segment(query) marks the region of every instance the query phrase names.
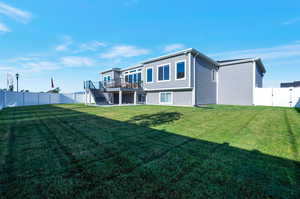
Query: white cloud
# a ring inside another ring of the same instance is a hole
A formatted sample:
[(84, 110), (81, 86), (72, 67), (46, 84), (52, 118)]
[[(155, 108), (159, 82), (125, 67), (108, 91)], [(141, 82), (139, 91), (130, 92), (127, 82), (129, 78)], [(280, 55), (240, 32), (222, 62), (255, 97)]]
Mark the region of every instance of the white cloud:
[(285, 25), (289, 25), (294, 24), (300, 22), (300, 17), (296, 17), (298, 18), (294, 18), (286, 21), (281, 24)]
[(29, 62), (22, 64), (24, 68), (26, 71), (27, 72), (39, 72), (49, 70), (57, 70), (61, 68), (61, 67), (58, 63), (49, 61), (38, 61), (36, 62)]
[(6, 66), (0, 66), (0, 71), (5, 71), (6, 72), (15, 70), (14, 69), (14, 68)]
[(64, 66), (75, 67), (91, 66), (95, 65), (95, 61), (93, 59), (85, 57), (67, 56), (69, 57), (63, 57), (61, 58), (61, 62)]
[(21, 23), (26, 23), (32, 18), (32, 14), (26, 11), (21, 10), (17, 8), (11, 6), (7, 4), (0, 2), (0, 14), (13, 18), (18, 21), (23, 22)]
[(176, 44), (171, 44), (164, 47), (164, 52), (171, 52), (177, 50), (183, 49), (186, 47), (182, 44), (178, 44), (180, 43)]
[(126, 57), (131, 57), (143, 55), (149, 54), (151, 52), (147, 49), (144, 49), (133, 46), (127, 45), (122, 45), (120, 46), (116, 46), (112, 48), (112, 49), (107, 52), (100, 55), (101, 58), (109, 58)]
[(0, 23), (0, 32), (5, 32), (3, 33), (10, 32), (10, 29), (4, 24)]
[(75, 51), (76, 52), (92, 51), (96, 51), (99, 47), (105, 47), (106, 45), (105, 43), (97, 41), (92, 41), (90, 42), (84, 43), (79, 46), (79, 50)]
[(58, 51), (65, 51), (69, 50), (69, 47), (73, 42), (72, 38), (69, 36), (65, 36), (61, 39), (63, 40), (62, 44), (59, 45), (55, 47), (55, 50)]
[(225, 59), (246, 58), (250, 58), (259, 57), (265, 59), (271, 60), (276, 59), (282, 59), (287, 58), (296, 57), (300, 56), (300, 43), (294, 43), (296, 44), (283, 45), (267, 48), (250, 49), (246, 50), (233, 51), (223, 52), (214, 54), (210, 54), (210, 56), (215, 58), (218, 59)]

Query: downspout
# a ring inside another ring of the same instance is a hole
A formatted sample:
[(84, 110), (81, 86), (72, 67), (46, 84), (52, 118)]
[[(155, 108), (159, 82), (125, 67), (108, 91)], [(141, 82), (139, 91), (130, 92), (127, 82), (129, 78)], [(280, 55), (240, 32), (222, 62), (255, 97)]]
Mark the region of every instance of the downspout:
[(252, 87), (252, 105), (255, 106), (256, 104), (256, 95), (255, 97), (256, 91), (255, 93), (256, 87), (256, 62), (257, 61), (253, 60), (253, 78), (252, 82), (253, 80)]
[(216, 71), (216, 104), (219, 104), (219, 72), (220, 66), (215, 66), (217, 70)]
[(192, 103), (193, 101), (193, 106), (196, 106), (197, 105), (197, 101), (196, 88), (196, 59), (198, 55), (199, 57), (199, 53), (196, 53), (196, 54), (193, 59), (194, 59), (193, 64), (193, 92), (192, 97), (193, 95), (193, 99)]

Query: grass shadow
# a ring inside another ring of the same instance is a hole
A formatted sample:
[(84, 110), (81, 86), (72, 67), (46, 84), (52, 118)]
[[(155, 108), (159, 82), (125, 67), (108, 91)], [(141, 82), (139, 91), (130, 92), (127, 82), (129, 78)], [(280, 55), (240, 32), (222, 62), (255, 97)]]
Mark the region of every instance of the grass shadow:
[(144, 114), (135, 116), (131, 118), (128, 122), (131, 123), (135, 123), (139, 125), (146, 126), (154, 126), (161, 125), (166, 123), (170, 123), (174, 121), (178, 120), (181, 118), (182, 114), (178, 112), (158, 112), (160, 113), (150, 114)]
[[(77, 106), (62, 107), (49, 105), (37, 107), (22, 107), (21, 111), (27, 115), (28, 120), (13, 120), (19, 109), (13, 108), (5, 110), (13, 121), (4, 120), (1, 124), (11, 128), (13, 137), (9, 137), (4, 140), (7, 144), (6, 158), (10, 161), (0, 165), (0, 192), (1, 198), (132, 198), (298, 198), (300, 191), (300, 167), (299, 162), (264, 154), (256, 150), (252, 151), (242, 149), (231, 146), (227, 143), (221, 144), (188, 137), (161, 130), (150, 128), (152, 126), (171, 123), (182, 118), (182, 114), (178, 112), (160, 112), (156, 114), (143, 114), (135, 116), (126, 121), (121, 121), (95, 115), (88, 112), (92, 110), (101, 112), (102, 108)], [(50, 117), (42, 117), (48, 112)], [(65, 116), (61, 117), (62, 112)]]

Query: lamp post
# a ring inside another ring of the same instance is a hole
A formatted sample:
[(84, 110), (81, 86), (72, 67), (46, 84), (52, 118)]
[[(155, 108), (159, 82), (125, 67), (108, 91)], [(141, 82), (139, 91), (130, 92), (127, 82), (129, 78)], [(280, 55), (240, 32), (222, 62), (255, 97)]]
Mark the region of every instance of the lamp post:
[(17, 93), (19, 89), (18, 86), (19, 75), (20, 74), (16, 73), (17, 86)]

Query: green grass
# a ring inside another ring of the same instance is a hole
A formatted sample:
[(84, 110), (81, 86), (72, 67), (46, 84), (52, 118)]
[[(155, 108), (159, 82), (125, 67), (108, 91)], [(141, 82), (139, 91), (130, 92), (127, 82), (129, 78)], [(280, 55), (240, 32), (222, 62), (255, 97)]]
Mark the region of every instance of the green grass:
[(102, 108), (79, 105), (48, 105), (28, 107), (8, 108), (0, 111), (0, 198), (138, 198), (300, 198), (300, 110), (284, 108), (222, 106), (210, 106), (206, 108), (198, 108), (155, 106), (138, 106)]

